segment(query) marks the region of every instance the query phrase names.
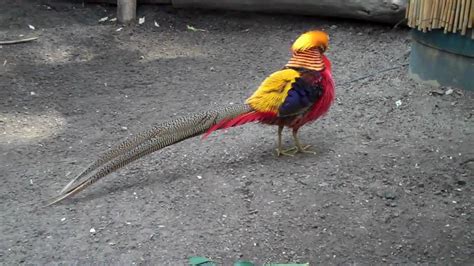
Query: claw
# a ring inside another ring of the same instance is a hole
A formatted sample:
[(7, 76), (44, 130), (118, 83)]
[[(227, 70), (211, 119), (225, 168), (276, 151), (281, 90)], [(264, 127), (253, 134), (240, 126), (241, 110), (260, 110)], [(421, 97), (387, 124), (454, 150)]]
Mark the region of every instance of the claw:
[(284, 150), (278, 148), (276, 149), (277, 155), (278, 157), (282, 156), (286, 156), (293, 157), (296, 152), (291, 153), (290, 151), (295, 150), (295, 148), (292, 148)]
[(298, 152), (312, 154), (318, 154), (316, 153), (318, 152), (314, 151), (308, 149), (312, 146), (311, 145), (307, 145), (303, 147), (299, 146), (301, 147), (294, 147), (297, 148)]

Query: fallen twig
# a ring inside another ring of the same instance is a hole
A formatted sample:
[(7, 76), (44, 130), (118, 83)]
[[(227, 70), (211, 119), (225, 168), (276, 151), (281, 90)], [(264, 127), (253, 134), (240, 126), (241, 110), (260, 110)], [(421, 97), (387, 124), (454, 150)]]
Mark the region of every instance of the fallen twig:
[(468, 159), (460, 163), (461, 166), (465, 165), (471, 162), (474, 162), (474, 158), (469, 158), (471, 159)]
[(38, 37), (32, 37), (30, 38), (21, 39), (15, 40), (6, 40), (4, 41), (0, 40), (0, 45), (5, 45), (16, 44), (21, 43), (28, 42), (38, 39)]
[(362, 76), (349, 81), (342, 84), (340, 85), (346, 85), (357, 81), (371, 77), (381, 73), (387, 72), (393, 70), (409, 65), (410, 64), (407, 63), (403, 64), (396, 66), (384, 69), (383, 69), (379, 71), (374, 72), (367, 75)]

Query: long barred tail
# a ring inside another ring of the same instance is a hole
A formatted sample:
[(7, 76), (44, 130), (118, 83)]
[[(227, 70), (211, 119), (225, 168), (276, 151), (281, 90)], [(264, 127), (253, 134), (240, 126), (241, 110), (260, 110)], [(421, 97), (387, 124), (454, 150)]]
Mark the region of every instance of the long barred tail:
[[(182, 117), (159, 124), (146, 131), (140, 133), (123, 141), (98, 157), (98, 158), (64, 187), (58, 196), (52, 199), (47, 206), (57, 203), (83, 190), (103, 177), (132, 162), (144, 156), (161, 149), (184, 140), (204, 133), (212, 128), (223, 121), (230, 121), (237, 117), (243, 116), (248, 113), (253, 113), (251, 108), (247, 105), (234, 105), (234, 106), (218, 108), (213, 110)], [(79, 181), (88, 176), (89, 177), (80, 182)], [(72, 185), (79, 182), (76, 186)]]

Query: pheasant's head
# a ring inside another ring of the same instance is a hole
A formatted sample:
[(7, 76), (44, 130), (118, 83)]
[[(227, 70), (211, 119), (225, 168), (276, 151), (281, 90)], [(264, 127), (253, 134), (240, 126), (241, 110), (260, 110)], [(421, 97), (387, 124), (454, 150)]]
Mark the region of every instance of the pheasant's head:
[(297, 38), (293, 44), (292, 47), (293, 52), (301, 52), (309, 50), (319, 49), (322, 54), (328, 49), (329, 45), (329, 36), (326, 32), (315, 30), (304, 33)]

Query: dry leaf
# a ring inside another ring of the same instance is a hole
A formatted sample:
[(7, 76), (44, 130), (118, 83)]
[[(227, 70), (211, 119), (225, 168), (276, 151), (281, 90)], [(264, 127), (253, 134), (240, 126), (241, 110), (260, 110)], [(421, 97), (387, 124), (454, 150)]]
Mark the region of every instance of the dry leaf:
[(196, 28), (192, 26), (188, 25), (187, 24), (187, 29), (192, 31), (196, 31), (194, 32), (199, 31), (205, 32), (208, 30)]

